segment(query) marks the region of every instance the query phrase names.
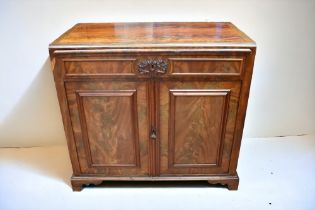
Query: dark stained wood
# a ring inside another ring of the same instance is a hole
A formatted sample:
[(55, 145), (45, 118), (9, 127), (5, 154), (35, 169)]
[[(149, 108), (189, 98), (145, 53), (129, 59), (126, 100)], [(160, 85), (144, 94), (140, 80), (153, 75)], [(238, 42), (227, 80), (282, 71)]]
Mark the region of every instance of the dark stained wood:
[(149, 181), (184, 180), (206, 180), (211, 184), (226, 184), (230, 190), (237, 190), (239, 180), (236, 170), (245, 117), (250, 84), (256, 50), (255, 43), (231, 23), (93, 23), (91, 24), (78, 24), (52, 43), (49, 47), (53, 72), (73, 170), (71, 181), (74, 190), (79, 191), (83, 185), (98, 184), (107, 180), (145, 180)]

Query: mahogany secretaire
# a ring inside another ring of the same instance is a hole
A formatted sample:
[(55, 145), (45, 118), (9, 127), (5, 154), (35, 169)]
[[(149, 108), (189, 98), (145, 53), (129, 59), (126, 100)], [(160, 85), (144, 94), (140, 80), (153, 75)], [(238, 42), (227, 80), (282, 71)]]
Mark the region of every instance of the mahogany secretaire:
[(71, 160), (73, 168), (73, 175), (71, 179), (73, 190), (81, 190), (83, 185), (98, 184), (106, 180), (143, 180), (148, 181), (177, 180), (205, 180), (212, 184), (216, 183), (227, 185), (230, 190), (238, 189), (239, 178), (236, 171), (256, 49), (255, 42), (229, 22), (157, 22), (155, 23), (96, 23), (78, 24), (66, 32), (49, 46), (50, 57)]

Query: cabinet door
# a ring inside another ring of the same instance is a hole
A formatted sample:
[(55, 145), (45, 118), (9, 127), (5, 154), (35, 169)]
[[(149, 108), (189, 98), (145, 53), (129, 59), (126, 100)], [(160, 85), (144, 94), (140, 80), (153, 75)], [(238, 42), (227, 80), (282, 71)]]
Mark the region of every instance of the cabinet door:
[(159, 86), (160, 90), (159, 120), (160, 128), (160, 175), (200, 175), (223, 174), (228, 172), (229, 165), (234, 133), (240, 86), (240, 82), (172, 82), (162, 81)]
[(148, 127), (147, 82), (137, 82), (107, 81), (98, 82), (94, 80), (91, 82), (67, 82), (66, 85), (67, 96), (76, 148), (82, 174), (97, 174), (105, 176), (148, 176), (149, 172), (148, 143)]

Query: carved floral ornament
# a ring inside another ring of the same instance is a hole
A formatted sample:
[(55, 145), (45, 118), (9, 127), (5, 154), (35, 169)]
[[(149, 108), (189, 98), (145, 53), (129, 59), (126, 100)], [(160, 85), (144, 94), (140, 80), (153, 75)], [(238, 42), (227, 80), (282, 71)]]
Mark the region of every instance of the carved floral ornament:
[(139, 60), (137, 64), (137, 67), (140, 74), (144, 74), (153, 73), (163, 74), (166, 73), (168, 66), (168, 62), (166, 59), (158, 58), (149, 58), (147, 59)]

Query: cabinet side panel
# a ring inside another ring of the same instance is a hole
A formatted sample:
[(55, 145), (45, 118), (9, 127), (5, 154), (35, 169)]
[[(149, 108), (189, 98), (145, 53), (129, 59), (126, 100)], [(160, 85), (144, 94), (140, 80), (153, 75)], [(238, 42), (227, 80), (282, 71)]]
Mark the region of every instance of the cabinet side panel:
[(71, 121), (70, 116), (68, 104), (65, 87), (64, 82), (64, 78), (65, 72), (63, 66), (63, 61), (59, 58), (54, 56), (52, 52), (50, 54), (52, 67), (54, 78), (56, 88), (62, 117), (64, 128), (67, 140), (68, 149), (73, 171), (73, 175), (78, 175), (81, 173), (80, 164), (79, 162), (77, 150), (73, 134), (73, 130)]
[(243, 132), (244, 125), (247, 108), (249, 94), (254, 63), (256, 51), (256, 48), (252, 48), (250, 54), (246, 57), (246, 61), (244, 67), (244, 78), (243, 80), (241, 89), (239, 106), (237, 114), (236, 125), (236, 129), (234, 137), (233, 151), (231, 155), (231, 160), (229, 173), (233, 175), (237, 174), (236, 170), (237, 166), (240, 149)]

